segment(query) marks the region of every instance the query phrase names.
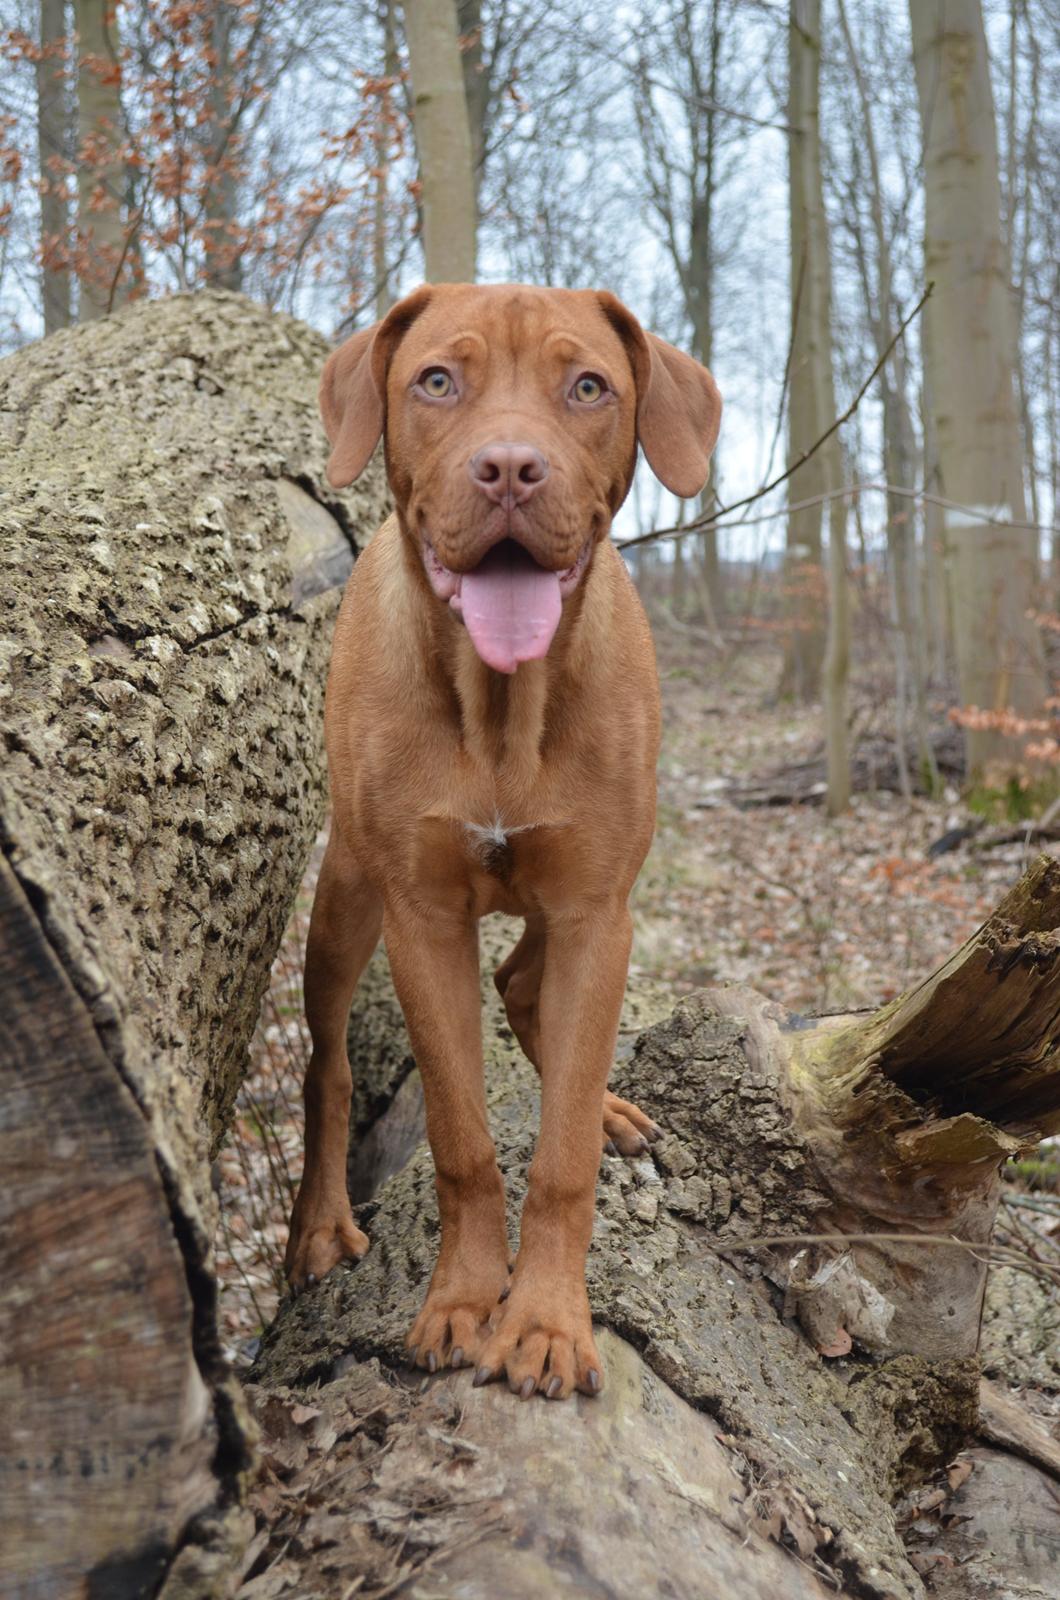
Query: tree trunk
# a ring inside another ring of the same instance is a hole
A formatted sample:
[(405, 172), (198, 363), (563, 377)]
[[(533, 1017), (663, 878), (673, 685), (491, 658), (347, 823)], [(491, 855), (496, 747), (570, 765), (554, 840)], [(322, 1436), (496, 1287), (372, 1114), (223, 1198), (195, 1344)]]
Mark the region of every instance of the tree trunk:
[[(910, 14), (924, 144), (925, 202), (925, 275), (936, 287), (925, 311), (924, 345), (934, 403), (938, 457), (943, 496), (965, 508), (946, 510), (947, 558), (960, 695), (965, 707), (1039, 715), (1048, 693), (1039, 638), (1026, 613), (1032, 608), (1037, 534), (1008, 525), (1025, 521), (1023, 469), (1013, 378), (1013, 313), (1008, 278), (1008, 252), (1001, 231), (996, 129), (980, 0), (911, 0)], [(993, 763), (1006, 770), (1020, 764), (1024, 740), (988, 727), (967, 729), (969, 773), (980, 776)]]
[(391, 291), (388, 243), (389, 183), (390, 153), (394, 135), (391, 105), (392, 86), (399, 80), (400, 68), (397, 50), (395, 19), (395, 0), (381, 0), (380, 19), (383, 35), (382, 75), (388, 85), (377, 94), (373, 140), (374, 150), (372, 247), (373, 255), (374, 302), (376, 320), (383, 320), (393, 301)]
[(232, 295), (175, 296), (45, 340), (0, 363), (7, 517), (0, 553), (5, 610), (0, 787), (0, 1170), (4, 1170), (0, 1400), (10, 1440), (0, 1470), (0, 1591), (20, 1596), (97, 1595), (112, 1600), (153, 1592), (189, 1522), (232, 1500), (248, 1455), (239, 1396), (219, 1357), (211, 1256), (215, 1211), (209, 1164), (227, 1127), (263, 989), (323, 808), (321, 713), (331, 621), (358, 535), (383, 509), (377, 477), (350, 496), (329, 491), (314, 394), (327, 346), (312, 330)]
[(65, 0), (40, 0), (40, 55), (36, 64), (38, 151), (41, 188), (40, 241), (42, 304), (45, 334), (68, 326), (71, 319), (71, 282), (68, 261), (70, 245), (66, 174), (53, 169), (53, 161), (65, 162), (68, 157), (67, 136), (68, 85), (66, 52), (68, 44)]
[(910, 501), (898, 491), (912, 483), (915, 442), (908, 400), (905, 351), (901, 339), (892, 348), (895, 317), (891, 252), (870, 90), (866, 82), (843, 0), (839, 0), (837, 13), (857, 91), (868, 172), (869, 206), (874, 246), (875, 284), (871, 283), (859, 232), (858, 247), (868, 316), (878, 357), (884, 364), (881, 376), (883, 439), (883, 475), (886, 485), (888, 574), (895, 655), (895, 745), (904, 799), (911, 799), (913, 789), (906, 758), (909, 714), (912, 710), (919, 762), (933, 793), (938, 780), (928, 726), (926, 653), (919, 599), (916, 529)]
[(923, 611), (927, 627), (930, 677), (939, 688), (950, 680), (953, 651), (953, 630), (950, 606), (950, 589), (946, 580), (946, 540), (944, 509), (938, 502), (943, 495), (935, 423), (935, 410), (930, 371), (922, 365), (922, 382), (920, 394), (920, 414), (922, 434), (921, 474), (928, 497), (924, 504), (922, 561)]
[(119, 90), (121, 77), (117, 11), (113, 0), (73, 0), (78, 44), (78, 276), (79, 280), (78, 321), (88, 322), (106, 314), (121, 303), (123, 258), (127, 242), (123, 205), (126, 177), (120, 153), (123, 128)]
[[(832, 355), (830, 240), (824, 204), (819, 124), (820, 0), (792, 0), (789, 28), (790, 107), (789, 169), (792, 293), (791, 371), (788, 414), (788, 460), (794, 465), (835, 420)], [(836, 493), (842, 488), (842, 451), (835, 433), (790, 480), (790, 495), (795, 501), (830, 494), (836, 497), (788, 514), (788, 579), (796, 593), (790, 601), (791, 623), (782, 675), (782, 691), (807, 699), (823, 695), (828, 766), (828, 810), (837, 816), (849, 803), (850, 784), (846, 713), (849, 660), (849, 602), (846, 567), (846, 506)], [(820, 527), (827, 503), (829, 514), (829, 542), (827, 632), (820, 603), (822, 543)]]
[(205, 229), (205, 278), (207, 286), (238, 291), (242, 285), (241, 247), (238, 232), (238, 190), (236, 166), (235, 93), (232, 65), (232, 31), (238, 16), (230, 0), (211, 0), (205, 21), (212, 64), (206, 104), (208, 117), (205, 131), (207, 175), (203, 209)]
[[(851, 778), (848, 725), (848, 691), (850, 656), (850, 602), (847, 566), (847, 506), (843, 495), (836, 493), (829, 505), (828, 594), (829, 599), (826, 651), (823, 676), (823, 687), (827, 780), (827, 813), (832, 817), (842, 814), (850, 804)], [(829, 450), (830, 486), (834, 491), (841, 488), (841, 453), (838, 447)]]
[(487, 133), (491, 95), (490, 77), (483, 49), (483, 32), (481, 0), (457, 0), (457, 22), (460, 45), (461, 63), (469, 128), (471, 163), (477, 204), (485, 169)]
[[(952, 1457), (976, 1427), (979, 1332), (1001, 1164), (1060, 1125), (1060, 864), (1042, 857), (987, 922), (935, 975), (872, 1017), (795, 1018), (739, 985), (683, 999), (670, 1017), (658, 993), (630, 993), (612, 1088), (650, 1108), (667, 1131), (647, 1158), (603, 1160), (588, 1286), (596, 1319), (606, 1330), (607, 1385), (600, 1401), (523, 1404), (499, 1389), (473, 1391), (467, 1373), (442, 1374), (430, 1386), (389, 1390), (382, 1365), (404, 1366), (403, 1337), (419, 1306), (438, 1244), (430, 1152), (422, 1144), (359, 1212), (374, 1246), (359, 1266), (339, 1267), (316, 1290), (285, 1305), (261, 1352), (251, 1401), (266, 1423), (267, 1446), (284, 1479), (286, 1510), (263, 1532), (255, 1572), (299, 1549), (297, 1576), (312, 1591), (318, 1562), (329, 1561), (332, 1586), (378, 1571), (426, 1596), (459, 1592), (463, 1597), (715, 1592), (743, 1600), (841, 1593), (861, 1600), (918, 1600), (925, 1593), (897, 1526), (896, 1499)], [(495, 997), (487, 1038), (487, 1096), (514, 1231), (536, 1126), (536, 1077), (504, 1029)], [(387, 1086), (374, 1077), (370, 1096), (381, 1128), (392, 1117), (388, 1172), (406, 1130), (414, 1082), (404, 1042), (380, 1053), (378, 1041), (395, 1022), (378, 963), (365, 995), (356, 1002), (349, 1038), (356, 1078), (360, 1061), (381, 1062), (395, 1109), (379, 1121)], [(487, 932), (487, 966), (494, 966), (509, 940)], [(1039, 1448), (1060, 1469), (1055, 1446), (1039, 1431)], [(296, 1397), (313, 1409), (292, 1425)]]
[[(827, 239), (821, 178), (819, 123), (820, 0), (792, 0), (788, 29), (789, 49), (789, 181), (792, 337), (788, 409), (788, 464), (792, 467), (817, 440), (834, 417), (820, 418), (822, 363), (828, 363), (828, 384), (831, 388), (831, 357), (827, 323), (821, 315), (829, 300), (827, 248), (822, 256), (820, 242)], [(820, 693), (825, 644), (825, 624), (821, 526), (823, 507), (820, 503), (789, 514), (785, 564), (789, 629), (779, 692), (810, 701)], [(788, 488), (792, 502), (824, 495), (828, 486), (826, 457), (819, 451), (792, 475)]]
[(468, 112), (458, 36), (455, 0), (405, 0), (404, 8), (413, 97), (413, 121), (419, 165), (420, 195), (426, 276), (432, 282), (469, 282), (475, 279), (476, 206)]

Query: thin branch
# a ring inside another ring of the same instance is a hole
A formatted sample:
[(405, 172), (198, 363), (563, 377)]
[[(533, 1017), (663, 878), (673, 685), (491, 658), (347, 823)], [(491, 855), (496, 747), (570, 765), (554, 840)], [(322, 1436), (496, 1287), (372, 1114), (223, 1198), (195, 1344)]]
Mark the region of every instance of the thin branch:
[(637, 546), (679, 533), (685, 533), (716, 524), (721, 517), (763, 498), (799, 470), (855, 412), (870, 387), (885, 365), (892, 351), (911, 323), (920, 313), (935, 288), (931, 281), (917, 303), (901, 324), (847, 408), (799, 458), (783, 472), (753, 493), (727, 506), (722, 506), (679, 529), (674, 527), (651, 531), (622, 542), (622, 548)]
[[(989, 524), (1024, 531), (1044, 532), (1060, 536), (1060, 524), (1025, 522), (1011, 522), (995, 518), (989, 511), (981, 507), (964, 505), (926, 490), (897, 485), (884, 481), (859, 481), (749, 518), (739, 518), (729, 522), (714, 522), (714, 516), (720, 517), (727, 508), (722, 507), (707, 520), (719, 530), (743, 529), (786, 518), (794, 512), (828, 503), (836, 498), (868, 492), (883, 493), (936, 505), (946, 509), (957, 511)], [(658, 531), (654, 534), (615, 542), (618, 549), (644, 543), (650, 537), (674, 542), (690, 532), (698, 531), (703, 523), (693, 522)]]
[(852, 1244), (861, 1244), (876, 1247), (895, 1244), (961, 1249), (987, 1265), (1021, 1270), (1060, 1288), (1060, 1269), (1034, 1259), (1029, 1252), (1018, 1247), (990, 1242), (974, 1242), (953, 1236), (909, 1233), (784, 1233), (757, 1236), (745, 1240), (719, 1238), (706, 1244), (704, 1248), (712, 1254), (749, 1253), (758, 1249), (772, 1249), (795, 1245), (829, 1245), (844, 1248)]

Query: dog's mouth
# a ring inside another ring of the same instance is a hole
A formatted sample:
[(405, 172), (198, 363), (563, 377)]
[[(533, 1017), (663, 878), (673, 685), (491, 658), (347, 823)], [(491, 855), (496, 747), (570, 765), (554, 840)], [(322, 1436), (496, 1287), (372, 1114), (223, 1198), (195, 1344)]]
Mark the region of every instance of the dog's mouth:
[(588, 562), (592, 540), (587, 540), (573, 565), (561, 572), (550, 571), (540, 566), (523, 546), (508, 537), (493, 546), (474, 569), (460, 574), (443, 565), (428, 538), (423, 540), (423, 563), (433, 591), (464, 621), (478, 655), (491, 669), (511, 675), (521, 662), (540, 659), (546, 655), (559, 624), (563, 601), (575, 590)]

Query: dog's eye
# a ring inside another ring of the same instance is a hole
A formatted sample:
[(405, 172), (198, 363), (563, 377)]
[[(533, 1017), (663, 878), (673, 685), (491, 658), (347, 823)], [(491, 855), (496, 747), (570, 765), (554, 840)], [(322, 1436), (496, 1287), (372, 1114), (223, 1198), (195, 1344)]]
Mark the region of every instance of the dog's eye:
[(421, 386), (428, 395), (435, 398), (443, 398), (453, 391), (453, 382), (450, 376), (443, 368), (429, 369), (420, 379)]
[(576, 382), (573, 389), (574, 397), (584, 403), (592, 403), (601, 398), (604, 391), (604, 385), (602, 380), (591, 374), (583, 374)]

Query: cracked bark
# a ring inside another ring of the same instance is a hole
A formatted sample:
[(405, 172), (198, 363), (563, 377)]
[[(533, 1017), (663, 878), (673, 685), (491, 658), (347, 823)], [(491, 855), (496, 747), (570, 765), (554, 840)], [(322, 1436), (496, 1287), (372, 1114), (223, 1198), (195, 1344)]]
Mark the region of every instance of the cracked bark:
[(331, 620), (357, 544), (384, 514), (384, 489), (376, 472), (348, 495), (328, 489), (315, 395), (326, 343), (310, 329), (231, 294), (212, 293), (147, 304), (48, 339), (0, 363), (0, 436), (4, 450), (0, 601), (0, 978), (7, 1022), (0, 1063), (4, 1307), (0, 1312), (0, 1400), (12, 1434), (0, 1471), (0, 1587), (28, 1595), (151, 1593), (190, 1522), (233, 1501), (247, 1460), (241, 1402), (219, 1359), (211, 1253), (215, 1211), (208, 1166), (228, 1123), (267, 974), (323, 810), (321, 714)]
[[(724, 1573), (723, 1591), (739, 1600), (836, 1591), (865, 1600), (920, 1600), (925, 1588), (902, 1543), (894, 1502), (948, 1460), (975, 1431), (980, 1374), (979, 1338), (1000, 1164), (1057, 1127), (1060, 1104), (1060, 864), (1043, 857), (971, 940), (926, 981), (872, 1017), (795, 1018), (743, 986), (704, 991), (682, 1000), (669, 1016), (662, 997), (632, 990), (612, 1088), (650, 1109), (667, 1131), (648, 1159), (603, 1161), (588, 1282), (595, 1319), (607, 1329), (610, 1384), (599, 1402), (524, 1406), (501, 1390), (471, 1391), (467, 1373), (439, 1375), (415, 1403), (413, 1421), (386, 1441), (405, 1461), (402, 1484), (449, 1482), (452, 1497), (494, 1519), (454, 1533), (449, 1505), (407, 1511), (431, 1562), (409, 1595), (586, 1594), (694, 1593), (696, 1572)], [(438, 1239), (432, 1163), (425, 1145), (358, 1210), (373, 1246), (360, 1265), (337, 1268), (316, 1290), (281, 1308), (252, 1376), (269, 1392), (287, 1385), (329, 1413), (353, 1375), (377, 1361), (402, 1371), (404, 1337), (428, 1281)], [(537, 1080), (508, 1035), (486, 979), (489, 1112), (509, 1196), (513, 1241), (537, 1121)], [(458, 1415), (462, 1455), (426, 1474), (424, 1455), (447, 1407)], [(379, 1030), (384, 1000), (379, 976), (351, 1019), (351, 1056)], [(760, 1546), (763, 1531), (801, 1559), (777, 1570)], [(371, 1522), (375, 1502), (369, 1489), (342, 1513)], [(509, 940), (487, 934), (485, 968), (496, 966)], [(1007, 1341), (995, 1326), (990, 1364), (1004, 1370)], [(393, 1518), (395, 1481), (384, 1494)]]

